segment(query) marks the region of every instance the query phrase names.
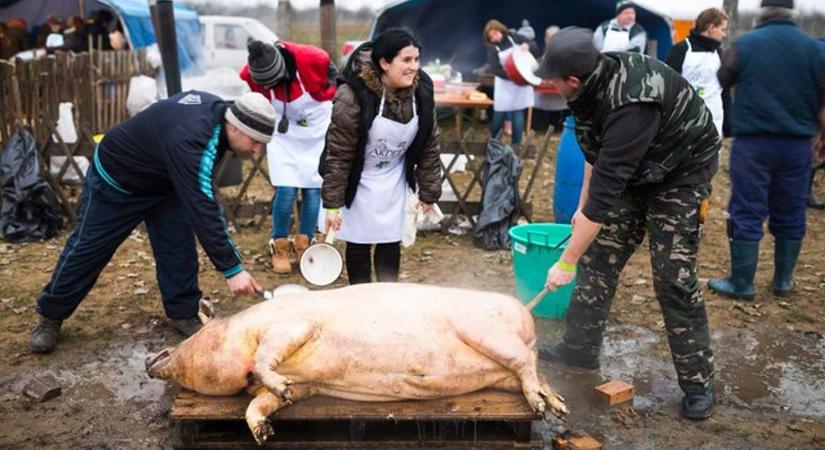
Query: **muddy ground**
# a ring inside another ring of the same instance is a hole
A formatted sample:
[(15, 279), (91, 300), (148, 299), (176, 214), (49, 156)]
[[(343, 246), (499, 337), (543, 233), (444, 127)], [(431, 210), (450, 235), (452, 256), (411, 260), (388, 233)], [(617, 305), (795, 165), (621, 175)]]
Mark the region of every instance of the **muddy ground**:
[[(712, 419), (699, 423), (682, 420), (678, 414), (679, 394), (664, 335), (662, 318), (653, 293), (648, 254), (643, 246), (625, 268), (611, 315), (601, 371), (595, 374), (541, 365), (542, 371), (568, 400), (573, 411), (567, 423), (540, 424), (547, 441), (559, 428), (583, 429), (603, 442), (606, 448), (739, 449), (825, 448), (825, 311), (822, 292), (825, 281), (822, 250), (825, 239), (825, 212), (809, 211), (809, 231), (797, 273), (797, 292), (782, 301), (771, 296), (772, 246), (769, 237), (762, 247), (757, 286), (759, 294), (754, 303), (736, 303), (705, 292), (716, 353), (718, 408)], [(47, 280), (67, 236), (66, 231), (53, 241), (18, 245), (0, 243), (0, 448), (169, 448), (175, 436), (167, 415), (176, 388), (148, 378), (143, 371), (144, 355), (181, 339), (166, 325), (155, 280), (151, 252), (144, 233), (137, 232), (125, 242), (101, 276), (94, 290), (65, 324), (57, 352), (47, 356), (29, 354), (27, 343), (34, 320), (35, 297)], [(468, 235), (428, 233), (419, 236), (416, 245), (403, 251), (402, 278), (406, 281), (468, 287), (514, 293), (511, 256), (508, 251), (487, 252), (474, 248)], [(723, 213), (730, 186), (725, 169), (715, 178), (712, 208), (700, 254), (700, 278), (723, 275), (729, 262)], [(266, 249), (269, 226), (252, 225), (236, 229), (235, 239), (246, 258), (246, 266), (268, 290), (283, 283), (302, 283), (298, 275), (287, 277), (272, 274)], [(258, 301), (254, 298), (231, 298), (226, 285), (201, 253), (202, 290), (215, 301), (218, 315), (228, 315)], [(605, 379), (630, 380), (638, 390), (633, 404), (607, 410), (592, 401), (592, 388)], [(64, 388), (61, 396), (45, 403), (34, 403), (20, 394), (25, 383), (34, 375), (53, 374)], [(551, 220), (552, 160), (543, 167), (533, 198), (539, 220)], [(541, 341), (549, 343), (559, 340), (564, 323), (538, 319)], [(817, 193), (825, 196), (825, 183), (819, 183)]]

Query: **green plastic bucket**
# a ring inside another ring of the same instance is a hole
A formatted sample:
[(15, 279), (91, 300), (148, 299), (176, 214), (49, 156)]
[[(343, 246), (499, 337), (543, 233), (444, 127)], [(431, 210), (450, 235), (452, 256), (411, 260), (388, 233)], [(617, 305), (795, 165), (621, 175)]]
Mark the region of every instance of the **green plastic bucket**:
[[(568, 224), (544, 223), (535, 223), (515, 226), (508, 231), (512, 241), (512, 250), (515, 278), (516, 292), (519, 299), (526, 304), (543, 289), (549, 268), (559, 259), (566, 246), (566, 242), (554, 250), (557, 245), (568, 237), (572, 230), (572, 226)], [(562, 319), (567, 309), (575, 282), (561, 287), (554, 292), (548, 293), (544, 298), (532, 311), (537, 316), (550, 319)]]

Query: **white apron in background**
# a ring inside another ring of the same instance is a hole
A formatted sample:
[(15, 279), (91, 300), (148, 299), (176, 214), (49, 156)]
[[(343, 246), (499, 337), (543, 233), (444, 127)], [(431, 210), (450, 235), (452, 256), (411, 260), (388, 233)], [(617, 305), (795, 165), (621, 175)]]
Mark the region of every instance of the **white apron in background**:
[[(267, 146), (267, 157), (270, 180), (273, 186), (285, 186), (301, 188), (321, 188), (322, 178), (318, 173), (319, 160), (325, 144), (325, 135), (331, 120), (332, 101), (319, 102), (312, 98), (305, 88), (296, 71), (296, 76), (302, 92), (298, 98), (286, 104), (276, 99), (272, 91), (272, 103), (276, 113), (275, 130), (271, 141)], [(285, 108), (289, 125), (286, 133), (279, 133), (277, 129)]]
[(404, 172), (405, 155), (418, 131), (418, 118), (414, 95), (412, 99), (413, 116), (408, 123), (396, 122), (383, 117), (385, 95), (382, 95), (379, 111), (369, 131), (366, 145), (364, 166), (355, 197), (351, 206), (341, 209), (342, 224), (336, 238), (349, 242), (364, 244), (397, 242), (402, 240), (404, 233), (405, 208), (407, 197), (407, 185)]
[(605, 33), (603, 44), (602, 52), (614, 52), (619, 51), (623, 52), (627, 51), (630, 46), (630, 34), (629, 30), (616, 30), (611, 26), (609, 26)]
[[(534, 91), (532, 85), (520, 86), (509, 80), (496, 76), (494, 79), (494, 103), (493, 107), (494, 111), (519, 111), (534, 106)], [(511, 43), (511, 47), (502, 51), (498, 50), (498, 56), (501, 66), (504, 67), (509, 57), (515, 49), (517, 45), (509, 35), (508, 38)]]
[(682, 68), (682, 75), (694, 88), (704, 100), (713, 117), (714, 123), (721, 137), (724, 114), (722, 96), (722, 87), (717, 78), (717, 73), (721, 65), (721, 61), (717, 51), (707, 52), (693, 52), (692, 47), (688, 38), (687, 42), (687, 50)]

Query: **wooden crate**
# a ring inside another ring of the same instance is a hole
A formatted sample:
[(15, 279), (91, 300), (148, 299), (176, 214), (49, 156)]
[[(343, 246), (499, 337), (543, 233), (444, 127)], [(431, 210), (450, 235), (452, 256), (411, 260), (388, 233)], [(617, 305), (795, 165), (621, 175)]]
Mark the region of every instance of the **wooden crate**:
[[(318, 396), (298, 402), (279, 411), (271, 418), (275, 434), (263, 448), (506, 448), (543, 449), (543, 441), (540, 435), (532, 430), (532, 422), (539, 419), (522, 396), (495, 391), (483, 391), (462, 396), (428, 401), (358, 402), (322, 396)], [(174, 447), (192, 449), (233, 448), (258, 448), (244, 421), (245, 410), (252, 397), (246, 394), (231, 397), (210, 397), (183, 390), (173, 404), (170, 418), (177, 425), (180, 435)]]

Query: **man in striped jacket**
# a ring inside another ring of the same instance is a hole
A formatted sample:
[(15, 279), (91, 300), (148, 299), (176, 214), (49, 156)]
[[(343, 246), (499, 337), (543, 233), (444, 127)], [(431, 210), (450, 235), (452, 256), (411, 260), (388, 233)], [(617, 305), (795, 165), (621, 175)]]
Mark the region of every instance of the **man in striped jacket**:
[(119, 246), (141, 222), (145, 222), (155, 259), (158, 283), (165, 310), (173, 327), (188, 337), (202, 326), (197, 316), (201, 292), (198, 286), (198, 261), (194, 236), (198, 238), (214, 266), (223, 274), (233, 294), (253, 294), (261, 289), (252, 276), (243, 269), (240, 257), (227, 230), (222, 211), (214, 196), (213, 181), (221, 158), (229, 149), (243, 156), (260, 153), (272, 135), (275, 119), (273, 107), (260, 93), (248, 93), (232, 104), (206, 92), (188, 91), (159, 102), (109, 131), (94, 152), (93, 162), (87, 173), (75, 227), (66, 244), (48, 283), (37, 299), (37, 312), (41, 316), (29, 342), (33, 352), (51, 352), (56, 345), (63, 320), (69, 317), (94, 285), (98, 276)]

